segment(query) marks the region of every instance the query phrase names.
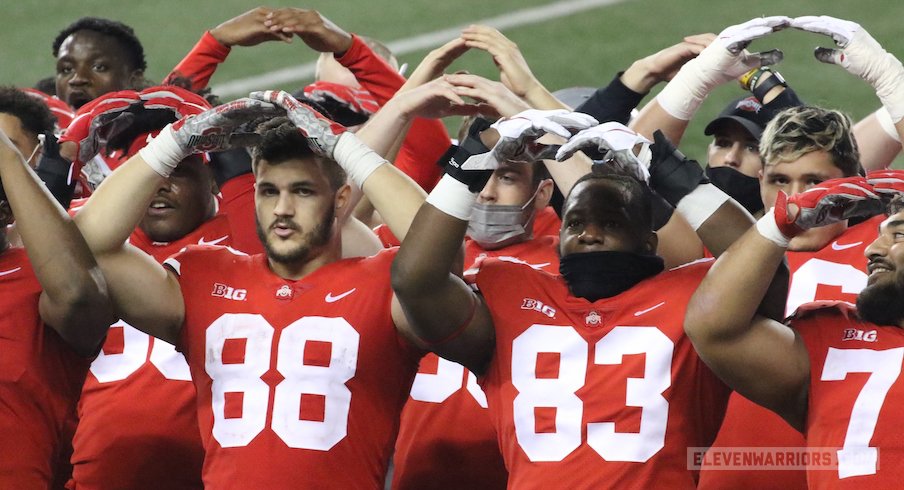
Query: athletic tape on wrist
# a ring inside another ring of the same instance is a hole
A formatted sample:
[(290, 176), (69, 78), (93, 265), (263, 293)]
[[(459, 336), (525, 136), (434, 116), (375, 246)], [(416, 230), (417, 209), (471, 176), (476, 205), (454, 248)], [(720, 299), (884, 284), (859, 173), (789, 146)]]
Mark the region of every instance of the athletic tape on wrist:
[(890, 115), (887, 109), (883, 106), (874, 113), (880, 126), (885, 133), (896, 141), (900, 143), (900, 137), (895, 126), (895, 124)]
[(701, 184), (689, 194), (682, 198), (675, 209), (689, 222), (695, 231), (711, 216), (717, 211), (720, 206), (730, 198), (727, 194), (712, 184)]
[(774, 207), (767, 212), (766, 212), (763, 217), (756, 222), (756, 228), (760, 235), (770, 241), (783, 248), (788, 248), (790, 241), (790, 239), (781, 232), (775, 220), (774, 211)]
[(426, 202), (443, 212), (458, 219), (469, 222), (472, 210), (477, 198), (478, 193), (473, 193), (468, 189), (467, 185), (448, 175), (443, 175), (438, 183), (427, 197)]
[(333, 156), (334, 160), (345, 170), (349, 177), (359, 188), (363, 188), (363, 185), (366, 180), (375, 170), (386, 162), (386, 160), (357, 138), (353, 133), (347, 131), (340, 136), (334, 149)]
[(721, 70), (713, 67), (720, 66), (721, 57), (728, 55), (726, 50), (723, 54), (715, 47), (703, 50), (701, 54), (684, 65), (675, 76), (656, 97), (657, 103), (669, 114), (678, 119), (687, 121), (691, 120), (710, 91), (722, 82), (718, 77), (725, 77)]
[(884, 107), (889, 113), (892, 122), (896, 123), (904, 119), (904, 65), (891, 53), (885, 52), (885, 55), (877, 65), (874, 71), (880, 75), (871, 83), (875, 87), (877, 95)]
[(139, 154), (147, 165), (164, 178), (168, 178), (183, 159), (191, 153), (182, 147), (175, 139), (171, 125), (167, 125), (164, 129), (145, 146), (139, 150)]

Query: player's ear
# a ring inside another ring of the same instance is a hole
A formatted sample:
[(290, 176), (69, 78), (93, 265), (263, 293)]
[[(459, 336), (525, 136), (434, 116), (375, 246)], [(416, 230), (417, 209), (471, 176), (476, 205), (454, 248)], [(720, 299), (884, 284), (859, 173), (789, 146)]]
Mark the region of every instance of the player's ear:
[(538, 184), (537, 196), (535, 200), (534, 207), (538, 210), (545, 208), (549, 203), (553, 194), (554, 184), (552, 179), (545, 179)]
[(342, 212), (348, 204), (351, 194), (351, 188), (348, 184), (344, 184), (343, 186), (338, 189), (335, 195), (334, 202), (334, 208), (337, 215), (342, 215)]

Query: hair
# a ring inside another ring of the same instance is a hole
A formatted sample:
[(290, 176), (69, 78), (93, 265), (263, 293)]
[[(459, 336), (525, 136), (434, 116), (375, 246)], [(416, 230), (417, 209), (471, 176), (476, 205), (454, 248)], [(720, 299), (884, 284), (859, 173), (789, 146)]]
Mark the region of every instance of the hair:
[(653, 194), (648, 186), (623, 170), (612, 165), (596, 164), (591, 167), (591, 172), (586, 174), (577, 180), (565, 200), (566, 204), (576, 188), (583, 182), (605, 182), (619, 189), (625, 197), (626, 208), (629, 215), (635, 217), (634, 222), (644, 230), (653, 231), (653, 209), (652, 204)]
[(18, 118), (25, 129), (36, 135), (54, 131), (56, 120), (50, 110), (44, 102), (14, 87), (0, 87), (0, 113), (6, 113)]
[(760, 155), (765, 163), (782, 162), (792, 162), (811, 152), (823, 150), (830, 154), (834, 165), (843, 171), (844, 176), (852, 176), (862, 174), (859, 158), (859, 151), (851, 129), (852, 123), (848, 116), (836, 110), (820, 108), (813, 106), (799, 106), (789, 108), (777, 114), (767, 125), (760, 140)]
[(57, 58), (61, 44), (71, 35), (78, 31), (89, 30), (115, 38), (126, 52), (131, 68), (143, 71), (147, 68), (143, 46), (135, 34), (133, 29), (124, 23), (112, 20), (94, 17), (82, 17), (59, 32), (52, 45), (52, 55)]
[(373, 52), (388, 63), (392, 67), (397, 71), (399, 68), (399, 64), (396, 57), (386, 45), (379, 41), (370, 37), (359, 35), (359, 37)]
[(257, 127), (257, 131), (262, 137), (261, 142), (252, 149), (252, 165), (256, 173), (258, 164), (262, 160), (266, 160), (269, 165), (276, 165), (290, 159), (303, 159), (314, 158), (328, 179), (331, 188), (334, 192), (341, 188), (346, 182), (346, 174), (339, 164), (330, 159), (319, 156), (312, 150), (306, 137), (285, 117), (277, 117), (264, 122)]
[(900, 194), (894, 196), (887, 206), (887, 215), (890, 216), (904, 211), (904, 195)]

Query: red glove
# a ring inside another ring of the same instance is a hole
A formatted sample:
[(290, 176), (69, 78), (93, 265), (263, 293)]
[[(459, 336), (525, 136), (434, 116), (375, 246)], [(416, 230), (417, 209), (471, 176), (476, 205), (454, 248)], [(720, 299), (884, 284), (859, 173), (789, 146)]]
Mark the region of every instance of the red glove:
[[(811, 228), (823, 226), (858, 216), (867, 216), (873, 214), (882, 207), (879, 195), (874, 190), (864, 177), (856, 176), (829, 180), (804, 192), (789, 197), (781, 190), (776, 199), (774, 215), (776, 224), (783, 235), (789, 238), (796, 236)], [(790, 212), (789, 207), (792, 203), (798, 208), (796, 212)]]
[(58, 98), (47, 94), (38, 90), (30, 88), (19, 89), (33, 97), (40, 99), (50, 110), (57, 120), (57, 133), (68, 127), (76, 115), (70, 106)]
[(904, 170), (892, 170), (890, 169), (871, 172), (867, 175), (866, 179), (873, 189), (883, 197), (889, 200), (899, 194), (904, 194)]
[(212, 107), (204, 98), (188, 90), (175, 86), (155, 86), (143, 90), (139, 95), (144, 108), (149, 110), (158, 109), (171, 110), (174, 114), (174, 121), (187, 116), (199, 114)]
[(73, 162), (79, 170), (85, 163), (98, 154), (101, 148), (105, 146), (108, 140), (129, 126), (134, 118), (134, 114), (128, 112), (131, 106), (140, 102), (139, 93), (130, 90), (109, 93), (90, 102), (80, 108), (75, 117), (59, 139), (60, 144), (71, 142), (76, 143), (76, 155)]
[(366, 90), (353, 88), (345, 85), (328, 82), (319, 81), (304, 87), (303, 92), (306, 97), (327, 107), (333, 104), (340, 104), (345, 106), (353, 112), (369, 116), (375, 113), (380, 109), (380, 105), (371, 93)]

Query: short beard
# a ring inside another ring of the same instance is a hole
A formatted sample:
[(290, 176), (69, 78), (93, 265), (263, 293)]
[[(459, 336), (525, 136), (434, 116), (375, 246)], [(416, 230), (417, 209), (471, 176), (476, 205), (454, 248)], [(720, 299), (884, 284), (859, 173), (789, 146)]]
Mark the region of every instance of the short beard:
[(311, 259), (309, 256), (312, 250), (323, 246), (329, 242), (332, 232), (332, 224), (335, 213), (334, 208), (330, 206), (322, 219), (314, 228), (303, 235), (303, 243), (293, 250), (282, 252), (275, 250), (271, 245), (266, 232), (262, 227), (259, 220), (256, 218), (256, 227), (258, 236), (265, 249), (268, 258), (276, 263), (285, 264), (304, 263)]
[(861, 318), (877, 325), (900, 326), (904, 316), (904, 274), (896, 274), (895, 281), (891, 283), (874, 284), (863, 289), (857, 298), (857, 308)]

